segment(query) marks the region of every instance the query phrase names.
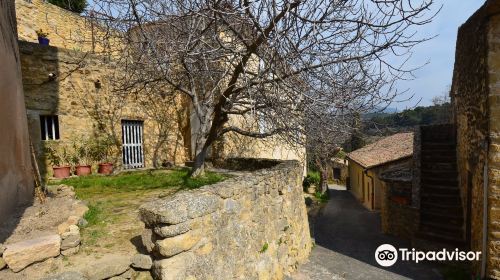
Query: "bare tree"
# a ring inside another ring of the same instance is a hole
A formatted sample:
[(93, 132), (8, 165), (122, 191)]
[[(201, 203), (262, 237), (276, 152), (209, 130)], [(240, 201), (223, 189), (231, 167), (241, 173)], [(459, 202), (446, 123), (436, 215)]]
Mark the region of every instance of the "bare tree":
[[(203, 174), (205, 160), (209, 147), (224, 134), (232, 132), (246, 136), (261, 138), (277, 135), (290, 142), (304, 143), (306, 130), (306, 114), (321, 104), (322, 109), (333, 104), (339, 112), (354, 111), (389, 103), (399, 92), (393, 87), (394, 81), (411, 76), (412, 69), (407, 69), (403, 63), (410, 57), (412, 47), (427, 39), (415, 37), (417, 28), (431, 21), (434, 15), (430, 10), (434, 7), (433, 0), (396, 0), (392, 1), (370, 0), (311, 0), (271, 1), (227, 0), (105, 0), (97, 1), (91, 9), (93, 18), (103, 26), (107, 26), (113, 36), (120, 36), (122, 44), (109, 49), (113, 56), (126, 64), (128, 78), (123, 80), (136, 86), (140, 84), (165, 89), (165, 94), (179, 94), (187, 96), (192, 105), (194, 134), (196, 140), (193, 176)], [(332, 82), (341, 83), (352, 76), (359, 82), (357, 86), (365, 90), (351, 90), (346, 94), (339, 94)], [(256, 129), (251, 124), (263, 119), (267, 129)], [(356, 75), (336, 76), (348, 69), (356, 69)]]

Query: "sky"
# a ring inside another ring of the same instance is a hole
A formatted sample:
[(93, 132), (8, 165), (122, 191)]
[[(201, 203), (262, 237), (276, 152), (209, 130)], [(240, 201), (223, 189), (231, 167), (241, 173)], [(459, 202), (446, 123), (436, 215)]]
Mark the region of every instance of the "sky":
[(403, 81), (398, 84), (398, 90), (408, 90), (408, 93), (398, 99), (400, 100), (407, 99), (413, 95), (412, 99), (408, 101), (395, 103), (390, 106), (399, 110), (416, 106), (427, 106), (432, 104), (431, 100), (435, 96), (445, 94), (451, 84), (454, 63), (455, 51), (455, 46), (458, 28), (478, 9), (482, 6), (485, 0), (435, 0), (435, 8), (443, 6), (441, 10), (432, 23), (421, 27), (418, 31), (420, 36), (428, 37), (437, 35), (437, 37), (414, 48), (411, 61), (413, 65), (421, 65), (430, 62), (426, 65), (415, 72), (415, 79), (410, 81)]

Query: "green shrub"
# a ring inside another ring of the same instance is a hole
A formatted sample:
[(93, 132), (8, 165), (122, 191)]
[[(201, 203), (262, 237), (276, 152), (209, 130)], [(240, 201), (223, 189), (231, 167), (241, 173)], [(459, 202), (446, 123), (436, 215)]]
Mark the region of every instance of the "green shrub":
[(306, 193), (307, 191), (307, 189), (312, 185), (316, 186), (317, 188), (320, 184), (320, 176), (318, 172), (309, 172), (306, 177), (303, 181), (303, 188)]
[(315, 198), (321, 201), (319, 202), (327, 202), (329, 198), (328, 194), (326, 193), (322, 193), (318, 191), (317, 191), (314, 196), (317, 197)]
[(87, 5), (87, 1), (85, 0), (49, 0), (48, 2), (52, 4), (75, 13), (82, 13), (85, 9)]

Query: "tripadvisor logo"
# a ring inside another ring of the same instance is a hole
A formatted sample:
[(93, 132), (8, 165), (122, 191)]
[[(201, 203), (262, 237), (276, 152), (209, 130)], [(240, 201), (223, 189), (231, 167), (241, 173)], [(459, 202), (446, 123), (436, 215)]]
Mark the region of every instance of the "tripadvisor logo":
[(375, 259), (380, 266), (387, 267), (392, 266), (397, 262), (398, 258), (402, 261), (412, 261), (416, 263), (423, 261), (476, 261), (480, 260), (481, 252), (467, 251), (460, 251), (459, 249), (451, 250), (444, 249), (437, 251), (430, 251), (426, 252), (413, 249), (401, 248), (398, 250), (393, 246), (389, 244), (382, 244), (375, 250)]

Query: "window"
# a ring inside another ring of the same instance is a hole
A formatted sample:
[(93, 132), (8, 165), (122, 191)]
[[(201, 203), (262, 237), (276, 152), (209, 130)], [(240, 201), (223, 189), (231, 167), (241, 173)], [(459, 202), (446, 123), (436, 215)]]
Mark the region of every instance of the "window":
[(59, 138), (59, 127), (58, 116), (56, 115), (41, 115), (40, 117), (41, 133), (41, 139), (44, 140), (58, 140)]

